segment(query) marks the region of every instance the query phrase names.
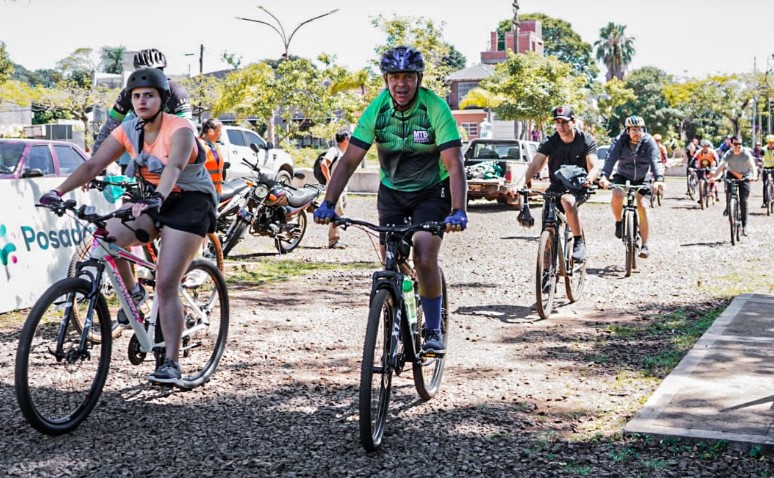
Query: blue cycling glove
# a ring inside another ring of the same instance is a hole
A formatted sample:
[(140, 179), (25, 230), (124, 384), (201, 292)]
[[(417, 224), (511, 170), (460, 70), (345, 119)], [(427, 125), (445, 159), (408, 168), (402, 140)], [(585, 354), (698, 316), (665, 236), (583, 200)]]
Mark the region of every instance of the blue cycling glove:
[(313, 216), (315, 221), (324, 222), (327, 220), (333, 221), (336, 216), (335, 205), (326, 200), (314, 211)]
[(446, 217), (443, 222), (450, 225), (460, 226), (460, 230), (465, 230), (467, 226), (468, 220), (467, 214), (464, 210), (460, 209), (456, 209), (452, 211), (452, 214)]
[(62, 201), (62, 194), (55, 190), (51, 190), (40, 197), (39, 202), (40, 205), (46, 206), (54, 204), (61, 203)]

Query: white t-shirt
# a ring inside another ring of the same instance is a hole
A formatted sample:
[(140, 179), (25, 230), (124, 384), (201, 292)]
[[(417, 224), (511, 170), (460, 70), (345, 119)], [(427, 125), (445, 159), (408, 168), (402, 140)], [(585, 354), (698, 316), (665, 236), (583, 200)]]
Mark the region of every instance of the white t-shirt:
[[(334, 171), (338, 166), (339, 162), (338, 160), (344, 155), (344, 151), (338, 148), (338, 145), (329, 148), (322, 160), (326, 161), (330, 171), (331, 177)], [(331, 162), (333, 162), (332, 168), (331, 166)]]

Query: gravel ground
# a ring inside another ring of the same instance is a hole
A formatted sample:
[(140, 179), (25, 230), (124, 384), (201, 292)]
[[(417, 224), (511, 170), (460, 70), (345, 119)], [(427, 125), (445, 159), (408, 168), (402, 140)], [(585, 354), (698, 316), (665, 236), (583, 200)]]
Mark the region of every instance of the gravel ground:
[[(579, 301), (569, 305), (560, 288), (557, 311), (549, 320), (539, 320), (534, 309), (533, 274), (539, 227), (526, 230), (515, 224), (516, 211), (490, 203), (471, 203), (469, 231), (447, 236), (441, 258), (448, 281), (453, 323), (443, 387), (434, 399), (423, 403), (415, 392), (410, 371), (396, 378), (385, 439), (381, 451), (367, 455), (359, 445), (357, 394), (370, 280), (376, 256), (367, 234), (355, 229), (345, 232), (346, 250), (327, 250), (325, 228), (311, 224), (300, 248), (284, 258), (276, 255), (268, 238), (253, 238), (235, 248), (232, 268), (244, 263), (290, 259), (355, 265), (335, 271), (319, 270), (284, 282), (230, 289), (232, 308), (229, 347), (211, 382), (191, 392), (165, 391), (146, 385), (149, 363), (134, 368), (126, 359), (127, 333), (114, 343), (112, 368), (101, 401), (86, 422), (70, 435), (49, 438), (32, 430), (19, 413), (13, 390), (13, 365), (18, 334), (13, 326), (0, 329), (0, 407), (2, 414), (0, 469), (5, 476), (333, 476), (337, 477), (448, 476), (641, 476), (645, 477), (774, 476), (771, 461), (752, 454), (675, 441), (621, 435), (625, 424), (655, 390), (663, 377), (644, 375), (643, 361), (663, 348), (667, 339), (649, 340), (611, 333), (621, 327), (643, 328), (661, 315), (683, 308), (689, 315), (726, 306), (728, 293), (774, 292), (771, 271), (760, 251), (768, 251), (772, 219), (760, 214), (760, 183), (754, 183), (749, 238), (732, 248), (720, 205), (702, 212), (683, 195), (684, 183), (670, 180), (666, 204), (653, 212), (652, 255), (631, 278), (623, 278), (623, 245), (612, 236), (613, 222), (603, 194), (583, 207), (589, 257), (587, 288)], [(375, 199), (371, 196), (351, 196), (349, 216), (375, 219)]]

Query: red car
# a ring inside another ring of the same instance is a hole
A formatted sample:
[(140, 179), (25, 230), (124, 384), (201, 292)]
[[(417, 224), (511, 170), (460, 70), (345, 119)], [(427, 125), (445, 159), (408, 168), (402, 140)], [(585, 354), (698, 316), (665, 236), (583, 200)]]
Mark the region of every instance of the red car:
[(88, 155), (77, 145), (64, 141), (24, 139), (0, 139), (0, 179), (7, 179), (41, 177), (61, 177), (68, 176), (81, 164), (88, 159)]

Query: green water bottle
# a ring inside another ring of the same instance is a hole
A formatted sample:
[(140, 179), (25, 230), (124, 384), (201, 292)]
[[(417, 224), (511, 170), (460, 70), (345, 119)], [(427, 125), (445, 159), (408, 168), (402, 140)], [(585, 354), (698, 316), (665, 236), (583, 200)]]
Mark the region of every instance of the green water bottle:
[(416, 324), (417, 320), (417, 309), (414, 291), (413, 282), (410, 277), (404, 276), (402, 285), (403, 295), (409, 322), (412, 325)]

